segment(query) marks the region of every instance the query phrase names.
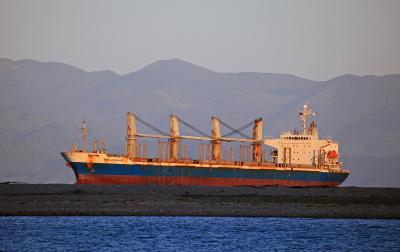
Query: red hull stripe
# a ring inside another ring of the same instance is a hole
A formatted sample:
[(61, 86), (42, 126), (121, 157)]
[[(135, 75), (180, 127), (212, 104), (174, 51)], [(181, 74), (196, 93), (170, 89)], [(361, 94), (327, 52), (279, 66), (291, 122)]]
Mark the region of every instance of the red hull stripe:
[(306, 187), (313, 186), (317, 187), (324, 186), (333, 187), (338, 186), (341, 182), (315, 181), (302, 181), (280, 180), (254, 179), (223, 178), (213, 178), (191, 177), (180, 177), (154, 176), (110, 175), (78, 175), (77, 184), (133, 184), (142, 185), (146, 184), (167, 185), (193, 185), (216, 186), (271, 186), (275, 185), (284, 186), (295, 186)]

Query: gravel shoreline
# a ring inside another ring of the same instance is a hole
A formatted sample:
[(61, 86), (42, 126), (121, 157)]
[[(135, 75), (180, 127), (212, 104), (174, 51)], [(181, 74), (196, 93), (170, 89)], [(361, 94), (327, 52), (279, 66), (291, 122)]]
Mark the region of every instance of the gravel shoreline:
[(292, 217), (327, 218), (367, 218), (400, 219), (400, 188), (358, 188), (354, 187), (334, 188), (326, 188), (244, 187), (225, 188), (221, 187), (182, 186), (126, 185), (99, 186), (95, 185), (59, 185), (55, 184), (43, 185), (6, 185), (2, 184), (0, 188), (0, 216), (91, 216), (95, 215), (114, 216), (236, 216), (261, 217)]

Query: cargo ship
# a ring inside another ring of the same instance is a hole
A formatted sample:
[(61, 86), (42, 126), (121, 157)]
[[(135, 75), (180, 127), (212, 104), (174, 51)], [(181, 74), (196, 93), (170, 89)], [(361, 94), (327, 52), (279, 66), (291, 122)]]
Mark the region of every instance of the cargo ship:
[[(77, 184), (139, 184), (172, 185), (224, 186), (228, 187), (243, 186), (337, 187), (346, 179), (350, 172), (342, 168), (338, 143), (330, 138), (319, 139), (318, 129), (313, 120), (308, 124), (308, 117), (317, 115), (311, 109), (309, 105), (305, 104), (299, 114), (302, 125), (302, 130), (282, 132), (279, 138), (263, 137), (263, 119), (259, 118), (240, 128), (234, 128), (216, 117), (211, 117), (211, 135), (207, 134), (174, 115), (170, 115), (169, 119), (170, 133), (165, 133), (132, 113), (127, 112), (127, 131), (125, 153), (121, 154), (109, 154), (99, 141), (93, 141), (93, 149), (89, 151), (87, 147), (87, 140), (88, 132), (85, 119), (82, 128), (82, 148), (78, 149), (77, 145), (73, 144), (71, 150), (61, 154), (67, 162), (66, 164), (73, 169)], [(159, 139), (156, 145), (157, 153), (150, 157), (147, 144), (144, 140), (150, 138)], [(187, 141), (200, 141), (197, 149), (195, 158), (189, 156)], [(143, 134), (137, 132), (137, 122), (159, 133), (157, 134)], [(180, 134), (181, 124), (197, 132), (200, 136), (185, 136)], [(231, 130), (228, 134), (221, 135), (221, 125)], [(244, 129), (253, 127), (252, 136), (242, 133)], [(230, 137), (235, 134), (241, 135), (241, 138)], [(236, 148), (229, 146), (236, 143)]]

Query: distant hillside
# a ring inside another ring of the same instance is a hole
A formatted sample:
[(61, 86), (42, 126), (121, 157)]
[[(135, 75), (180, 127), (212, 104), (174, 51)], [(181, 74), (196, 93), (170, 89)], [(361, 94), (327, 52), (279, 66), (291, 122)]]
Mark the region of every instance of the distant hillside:
[(321, 134), (331, 136), (340, 142), (345, 167), (353, 171), (345, 185), (364, 186), (399, 186), (400, 170), (396, 162), (400, 155), (400, 150), (397, 146), (400, 141), (400, 118), (397, 114), (400, 107), (400, 75), (364, 76), (345, 75), (323, 82), (312, 81), (286, 74), (256, 73), (218, 73), (178, 59), (158, 61), (138, 71), (121, 76), (111, 71), (89, 72), (61, 63), (43, 63), (31, 60), (14, 61), (0, 58), (0, 149), (1, 169), (0, 180), (16, 180), (45, 183), (53, 182), (70, 183), (74, 182), (73, 172), (66, 167), (59, 153), (70, 148), (71, 142), (79, 142), (79, 130), (82, 119), (87, 116), (92, 137), (106, 139), (111, 152), (123, 152), (125, 131), (126, 111), (132, 111), (163, 129), (168, 130), (168, 115), (173, 112), (205, 131), (209, 131), (210, 116), (215, 115), (235, 126), (239, 126), (261, 116), (265, 121), (264, 136), (276, 136), (283, 130), (301, 127), (296, 113), (307, 100), (318, 114), (316, 118)]

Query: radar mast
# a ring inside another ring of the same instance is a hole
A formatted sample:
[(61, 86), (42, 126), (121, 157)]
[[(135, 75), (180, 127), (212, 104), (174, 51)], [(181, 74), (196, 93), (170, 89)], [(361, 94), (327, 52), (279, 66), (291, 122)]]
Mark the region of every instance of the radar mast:
[(307, 102), (303, 107), (303, 111), (299, 112), (301, 123), (302, 121), (303, 127), (303, 134), (306, 135), (307, 133), (307, 118), (309, 115), (313, 115), (314, 116), (318, 114), (316, 112), (312, 112), (312, 110)]
[(81, 131), (82, 135), (82, 151), (85, 152), (87, 151), (87, 137), (88, 133), (86, 118), (84, 118), (82, 125)]

